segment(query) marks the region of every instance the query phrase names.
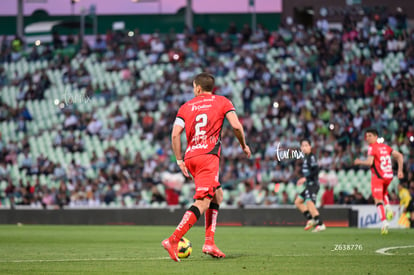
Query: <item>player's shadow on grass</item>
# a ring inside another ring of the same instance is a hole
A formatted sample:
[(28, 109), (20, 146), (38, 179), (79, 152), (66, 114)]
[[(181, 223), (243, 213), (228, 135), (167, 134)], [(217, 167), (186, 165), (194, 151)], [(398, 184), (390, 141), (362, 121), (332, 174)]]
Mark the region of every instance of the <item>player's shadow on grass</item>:
[(203, 258), (210, 258), (212, 260), (220, 260), (218, 261), (222, 260), (231, 259), (236, 259), (244, 257), (252, 256), (253, 255), (241, 254), (227, 254), (225, 258), (215, 258), (208, 255), (203, 255)]
[(247, 257), (251, 255), (243, 254), (229, 254), (231, 255), (226, 255), (226, 258), (224, 259), (235, 259), (245, 257)]

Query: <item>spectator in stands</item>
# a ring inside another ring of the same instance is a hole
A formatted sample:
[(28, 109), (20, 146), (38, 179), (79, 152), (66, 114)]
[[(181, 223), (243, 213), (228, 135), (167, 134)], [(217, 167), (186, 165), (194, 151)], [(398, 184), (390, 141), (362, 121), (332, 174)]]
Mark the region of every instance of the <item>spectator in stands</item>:
[(32, 158), (27, 151), (23, 153), (25, 154), (24, 155), (20, 163), (20, 165), (19, 169), (22, 170), (26, 169), (28, 173), (34, 164), (34, 163)]
[(66, 186), (65, 182), (61, 181), (59, 188), (55, 194), (55, 203), (60, 207), (58, 208), (62, 208), (65, 206), (69, 205), (70, 201), (70, 193)]
[(11, 57), (12, 61), (18, 61), (22, 55), (23, 48), (24, 44), (21, 38), (16, 35), (14, 39), (11, 42), (11, 46), (12, 50)]
[(272, 181), (279, 183), (288, 183), (288, 179), (286, 171), (283, 171), (281, 165), (277, 165), (274, 171), (273, 170)]
[(49, 206), (55, 205), (56, 198), (55, 197), (55, 189), (54, 187), (50, 189), (49, 189), (45, 186), (44, 185), (44, 189), (42, 193), (42, 199), (41, 203), (44, 209), (45, 207), (45, 209)]
[(330, 152), (325, 150), (323, 153), (322, 157), (319, 159), (319, 163), (318, 164), (321, 170), (330, 170), (331, 166), (332, 168), (333, 158), (331, 156)]
[(93, 49), (94, 51), (102, 53), (103, 52), (106, 50), (106, 41), (102, 39), (102, 38), (99, 34), (96, 38), (95, 43), (93, 47)]
[(65, 180), (66, 178), (66, 172), (65, 170), (60, 163), (57, 163), (55, 167), (54, 166), (53, 175), (53, 179), (56, 180)]
[(291, 205), (292, 203), (292, 202), (289, 197), (288, 193), (287, 193), (285, 189), (282, 193), (282, 199), (280, 204), (285, 205)]
[(392, 189), (389, 195), (389, 203), (391, 204), (395, 204), (393, 205), (399, 204), (399, 199), (397, 194), (395, 190), (396, 189)]
[(0, 162), (0, 181), (7, 180), (9, 179), (9, 172), (7, 170), (6, 163), (2, 162)]
[(110, 205), (113, 201), (114, 203), (116, 199), (116, 194), (111, 184), (107, 184), (109, 185), (106, 185), (106, 191), (104, 195), (103, 200), (106, 205)]
[(8, 84), (8, 76), (7, 76), (4, 68), (0, 68), (0, 88)]
[[(251, 113), (252, 111), (251, 106), (254, 96), (255, 92), (253, 88), (252, 88), (249, 80), (246, 80), (246, 85), (242, 92), (243, 100), (244, 112), (247, 113)], [(239, 72), (239, 78), (242, 79), (246, 78), (245, 77), (244, 73)], [(246, 69), (246, 73), (247, 75), (247, 71)]]
[(79, 120), (77, 116), (75, 114), (67, 112), (65, 115), (64, 125), (63, 125), (65, 130), (76, 130), (78, 126)]
[(267, 188), (264, 189), (265, 193), (264, 200), (263, 204), (267, 206), (276, 205), (278, 205), (279, 198), (274, 190), (269, 191)]
[(239, 198), (238, 203), (239, 207), (244, 207), (250, 205), (256, 205), (256, 198), (254, 194), (252, 186), (250, 182), (246, 181), (245, 183), (244, 181), (244, 189), (245, 189), (241, 194)]
[(156, 185), (154, 185), (151, 187), (151, 191), (152, 195), (150, 203), (152, 204), (155, 203), (159, 204), (166, 201), (164, 197), (160, 192)]
[(321, 207), (322, 207), (326, 205), (332, 205), (336, 202), (334, 200), (334, 196), (333, 187), (329, 185), (327, 185), (325, 190), (322, 196), (321, 201)]
[(354, 189), (354, 191), (351, 197), (351, 204), (366, 204), (367, 202), (365, 198), (364, 198), (362, 194), (358, 189), (356, 186)]
[(5, 157), (5, 163), (13, 165), (16, 165), (17, 163), (17, 156), (18, 158), (17, 150), (15, 149), (11, 149)]

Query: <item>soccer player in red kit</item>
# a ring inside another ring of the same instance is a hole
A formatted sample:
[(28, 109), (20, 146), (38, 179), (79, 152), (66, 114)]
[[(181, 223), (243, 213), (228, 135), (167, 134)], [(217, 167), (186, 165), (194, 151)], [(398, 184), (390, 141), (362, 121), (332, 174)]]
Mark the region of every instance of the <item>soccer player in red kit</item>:
[[(191, 174), (195, 180), (196, 191), (194, 196), (195, 202), (186, 212), (173, 234), (162, 242), (162, 246), (166, 249), (173, 260), (178, 262), (177, 250), (178, 242), (197, 221), (201, 215), (205, 213), (205, 243), (202, 249), (203, 252), (217, 258), (222, 258), (226, 255), (218, 249), (214, 241), (214, 237), (219, 206), (223, 199), (223, 194), (218, 178), (222, 126), (225, 118), (229, 121), (234, 133), (247, 157), (251, 155), (250, 149), (246, 142), (243, 127), (240, 122), (231, 101), (221, 95), (213, 95), (214, 77), (207, 73), (201, 73), (196, 76), (193, 82), (193, 90), (195, 97), (181, 106), (176, 117), (172, 132), (172, 148), (182, 173), (187, 177)], [(181, 134), (185, 128), (187, 147), (183, 161), (181, 147)]]
[[(377, 142), (378, 136), (378, 132), (374, 129), (368, 129), (366, 132), (366, 139), (369, 145), (368, 152), (368, 158), (365, 160), (356, 159), (354, 162), (355, 165), (363, 165), (371, 167), (371, 191), (382, 223), (381, 234), (388, 234), (388, 224), (387, 219), (390, 220), (393, 218), (393, 214), (389, 205), (388, 195), (388, 191), (387, 189), (393, 178), (393, 174), (391, 156), (397, 160), (398, 166), (398, 170), (397, 175), (399, 179), (403, 179), (403, 155), (397, 151), (393, 150), (392, 148), (385, 144)], [(386, 206), (384, 210), (384, 201)]]

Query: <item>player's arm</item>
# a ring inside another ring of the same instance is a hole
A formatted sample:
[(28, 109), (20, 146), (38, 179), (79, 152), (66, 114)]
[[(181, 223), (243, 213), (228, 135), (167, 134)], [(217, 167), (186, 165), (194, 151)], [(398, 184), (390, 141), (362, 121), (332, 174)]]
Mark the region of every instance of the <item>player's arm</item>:
[(189, 177), (188, 171), (183, 160), (181, 150), (181, 133), (183, 132), (184, 128), (184, 120), (178, 117), (177, 117), (175, 122), (173, 128), (171, 136), (172, 148), (177, 161), (177, 163), (181, 170), (183, 174), (187, 177)]
[(250, 149), (246, 143), (243, 127), (239, 120), (237, 115), (235, 111), (231, 111), (226, 114), (226, 117), (230, 124), (233, 129), (233, 131), (239, 142), (243, 150), (247, 156), (248, 157), (252, 156), (251, 155)]
[(174, 124), (171, 137), (172, 144), (172, 148), (174, 153), (177, 160), (178, 161), (184, 159), (182, 158), (181, 147), (181, 133), (182, 133), (184, 128), (179, 125), (175, 124)]
[(306, 177), (301, 177), (297, 182), (297, 186), (299, 186), (303, 185), (306, 181)]
[(354, 164), (357, 165), (369, 166), (370, 167), (373, 165), (374, 161), (374, 156), (369, 155), (367, 159), (366, 160), (362, 160), (358, 158), (354, 161)]
[(397, 160), (398, 167), (397, 174), (398, 178), (402, 179), (404, 177), (403, 172), (403, 155), (399, 152), (394, 150), (391, 152), (391, 156), (395, 159)]

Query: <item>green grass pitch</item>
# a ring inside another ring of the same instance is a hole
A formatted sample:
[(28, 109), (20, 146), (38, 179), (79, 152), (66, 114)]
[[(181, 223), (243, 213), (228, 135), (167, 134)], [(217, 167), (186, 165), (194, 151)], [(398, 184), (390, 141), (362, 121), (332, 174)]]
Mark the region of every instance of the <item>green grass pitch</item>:
[[(215, 259), (201, 253), (204, 237), (204, 228), (200, 226), (193, 227), (186, 236), (192, 242), (193, 252), (191, 256), (177, 263), (170, 260), (167, 253), (160, 244), (163, 239), (171, 234), (175, 227), (169, 226), (62, 226), (6, 225), (0, 227), (0, 274), (168, 274), (345, 274), (414, 274), (414, 230), (391, 229), (389, 235), (381, 236), (379, 229), (329, 228), (325, 232), (317, 233), (306, 232), (300, 227), (217, 227), (216, 236), (216, 243), (227, 256), (225, 259)], [(391, 247), (399, 248), (384, 250), (390, 255), (378, 254), (376, 250)]]

